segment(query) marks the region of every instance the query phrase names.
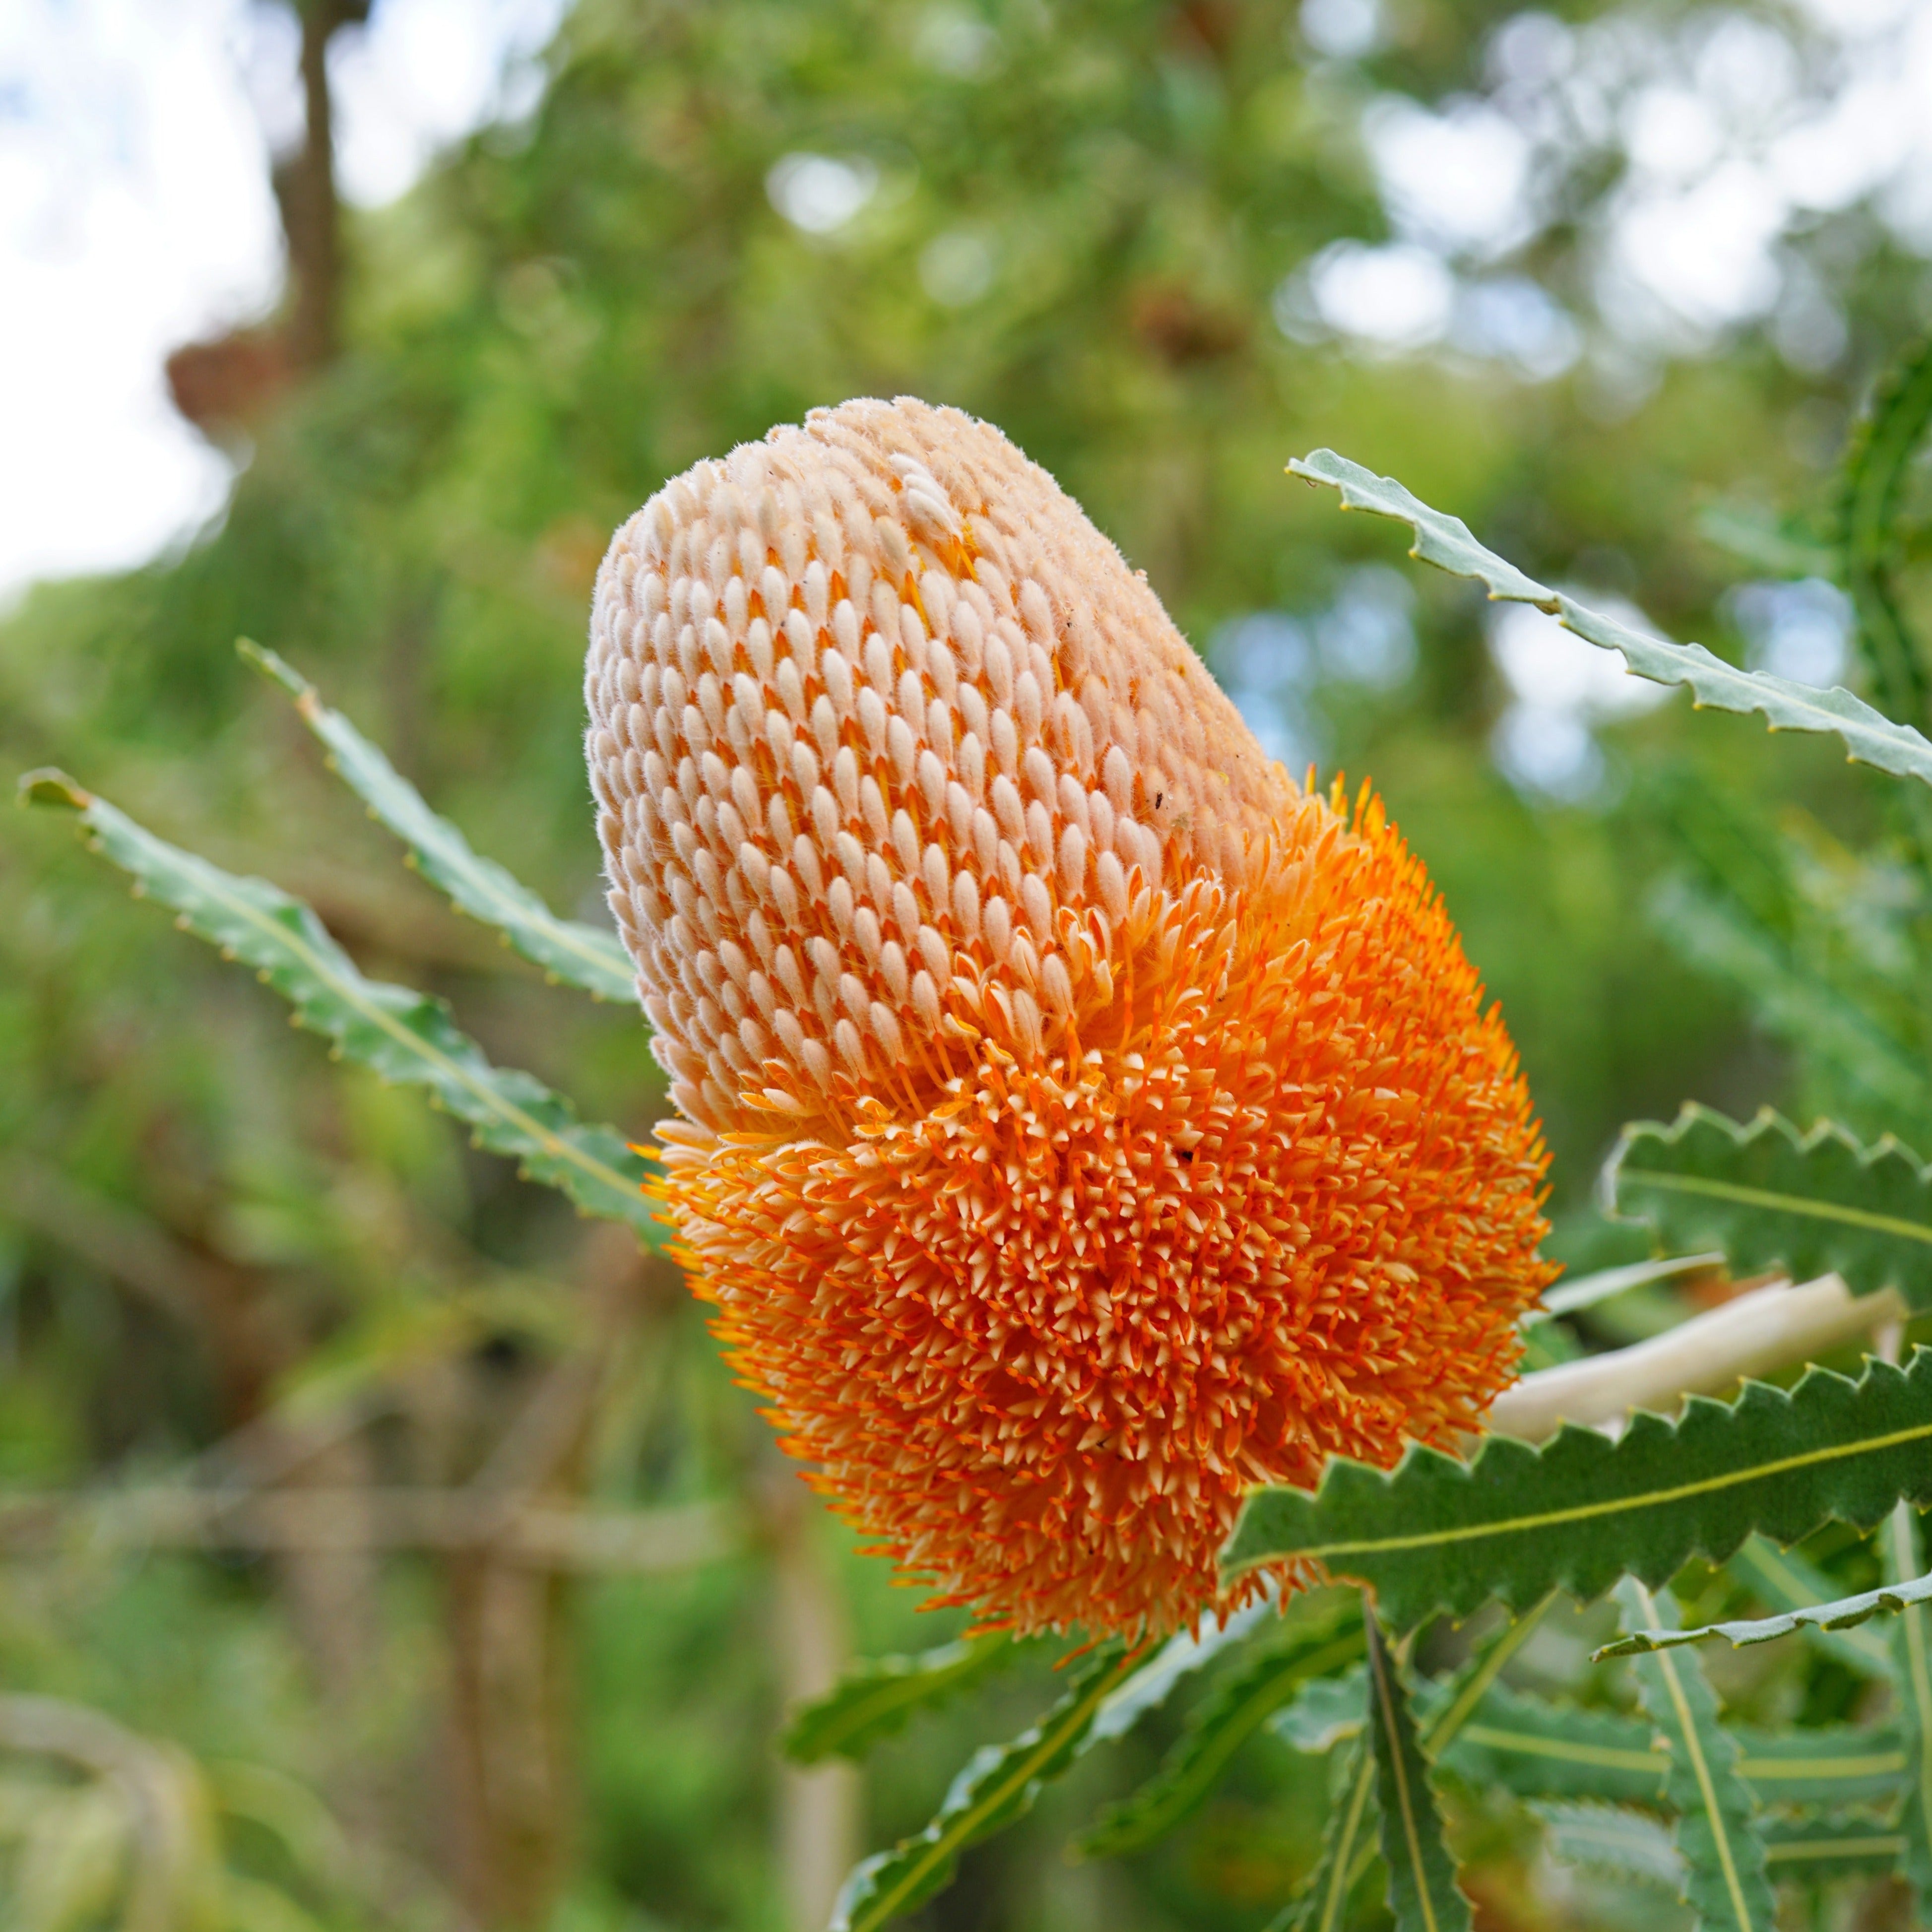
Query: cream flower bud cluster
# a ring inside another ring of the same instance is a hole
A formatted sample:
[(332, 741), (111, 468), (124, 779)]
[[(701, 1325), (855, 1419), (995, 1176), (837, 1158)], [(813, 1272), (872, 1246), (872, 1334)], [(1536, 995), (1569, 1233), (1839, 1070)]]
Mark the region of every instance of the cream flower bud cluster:
[(752, 1128), (771, 1115), (842, 1112), (866, 1094), (903, 1094), (946, 1077), (958, 1041), (989, 1029), (1022, 1060), (1052, 1054), (1115, 998), (1123, 931), (1147, 928), (1150, 899), (1202, 873), (1236, 884), (1293, 785), (1270, 766), (1148, 590), (1052, 479), (993, 429), (961, 413), (908, 400), (849, 402), (674, 478), (618, 532), (598, 580), (586, 675), (589, 759), (616, 919), (630, 951), (676, 1106), (700, 1133)]

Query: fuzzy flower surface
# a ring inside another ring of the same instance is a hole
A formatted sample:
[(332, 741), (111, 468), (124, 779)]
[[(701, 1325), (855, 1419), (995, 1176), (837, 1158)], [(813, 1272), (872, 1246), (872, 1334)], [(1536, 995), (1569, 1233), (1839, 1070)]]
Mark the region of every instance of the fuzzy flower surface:
[(674, 478), (618, 532), (598, 580), (588, 663), (589, 760), (611, 894), (680, 1119), (660, 1124), (664, 1198), (716, 1332), (818, 1486), (907, 1573), (996, 1625), (1156, 1634), (1253, 1596), (1260, 1574), (1220, 1592), (1214, 1558), (1251, 1485), (1312, 1482), (1331, 1452), (1388, 1464), (1410, 1440), (1444, 1443), (1473, 1426), (1515, 1370), (1516, 1320), (1553, 1273), (1537, 1258), (1546, 1156), (1513, 1049), (1431, 885), (1373, 797), (1304, 791), (1260, 748), (1146, 584), (1058, 485), (990, 425), (904, 399), (849, 402)]

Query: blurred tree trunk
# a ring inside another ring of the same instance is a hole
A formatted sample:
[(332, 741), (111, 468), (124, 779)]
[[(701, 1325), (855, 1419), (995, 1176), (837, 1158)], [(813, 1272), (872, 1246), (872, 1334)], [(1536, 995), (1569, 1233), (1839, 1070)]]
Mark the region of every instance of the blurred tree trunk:
[(328, 45), (340, 28), (367, 20), (370, 0), (297, 0), (301, 32), (299, 69), (304, 106), (304, 136), (298, 149), (274, 168), (272, 178), (288, 246), (295, 299), (287, 328), (290, 362), (298, 371), (316, 369), (332, 361), (338, 352), (341, 268), (340, 208), (335, 178), (332, 100), (327, 73)]
[(285, 320), (178, 347), (166, 360), (166, 377), (177, 410), (206, 434), (220, 442), (261, 416), (296, 379), (329, 364), (338, 353), (343, 264), (328, 62), (328, 45), (340, 28), (367, 20), (370, 0), (291, 0), (300, 26), (298, 73), (304, 108), (303, 138), (293, 151), (272, 163), (271, 179), (285, 238), (292, 298)]

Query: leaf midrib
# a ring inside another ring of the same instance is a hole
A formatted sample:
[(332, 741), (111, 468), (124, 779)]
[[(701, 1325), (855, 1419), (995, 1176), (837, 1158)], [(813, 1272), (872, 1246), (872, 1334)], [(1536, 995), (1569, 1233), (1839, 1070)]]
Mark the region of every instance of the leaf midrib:
[[(332, 970), (302, 935), (268, 916), (244, 898), (227, 890), (220, 873), (196, 863), (191, 854), (177, 854), (158, 839), (152, 840), (200, 890), (220, 907), (298, 958), (327, 989), (412, 1054), (435, 1065), (500, 1118), (522, 1129), (541, 1148), (626, 1196), (635, 1191), (634, 1183), (559, 1137), (400, 1023)], [(142, 828), (98, 798), (88, 808), (87, 816), (99, 824), (104, 814), (120, 823), (116, 828), (136, 843), (150, 842)]]
[(1436, 1531), (1381, 1538), (1299, 1546), (1291, 1551), (1271, 1551), (1252, 1559), (1258, 1562), (1285, 1553), (1327, 1562), (1332, 1557), (1379, 1554), (1469, 1542), (1665, 1504), (1698, 1495), (1715, 1493), (1800, 1468), (1881, 1451), (1890, 1448), (1932, 1438), (1932, 1422), (1880, 1436), (1782, 1458), (1694, 1482), (1490, 1523), (1458, 1525)]
[(1791, 1196), (1702, 1176), (1678, 1174), (1628, 1167), (1623, 1169), (1635, 1183), (1663, 1190), (1723, 1199), (1742, 1205), (1767, 1208), (1800, 1218), (1835, 1221), (1932, 1245), (1932, 1226), (1808, 1197)]

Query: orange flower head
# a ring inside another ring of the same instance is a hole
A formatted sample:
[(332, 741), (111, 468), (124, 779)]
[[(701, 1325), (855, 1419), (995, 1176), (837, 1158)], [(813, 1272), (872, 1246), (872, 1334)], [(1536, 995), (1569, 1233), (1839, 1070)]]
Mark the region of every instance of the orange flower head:
[(1215, 1556), (1250, 1485), (1312, 1481), (1330, 1453), (1390, 1463), (1411, 1439), (1443, 1444), (1474, 1426), (1516, 1363), (1516, 1322), (1553, 1272), (1537, 1258), (1545, 1156), (1512, 1048), (1431, 885), (1373, 797), (1305, 791), (1268, 760), (1147, 586), (1052, 480), (990, 425), (905, 399), (849, 402), (674, 478), (617, 532), (597, 584), (588, 668), (589, 760), (615, 912), (681, 1118), (660, 1124), (663, 1197), (717, 1334), (818, 1487), (904, 1570), (997, 1625), (1152, 1634), (1251, 1598), (1262, 1574), (1219, 1592)]

